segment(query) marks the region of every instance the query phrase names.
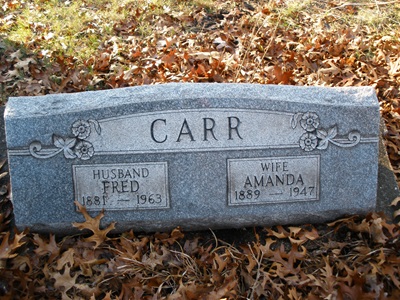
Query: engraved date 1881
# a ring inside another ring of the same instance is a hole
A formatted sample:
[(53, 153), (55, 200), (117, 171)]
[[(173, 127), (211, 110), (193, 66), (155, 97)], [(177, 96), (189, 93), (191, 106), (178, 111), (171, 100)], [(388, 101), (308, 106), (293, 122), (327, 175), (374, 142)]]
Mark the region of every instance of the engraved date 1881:
[(82, 196), (82, 199), (81, 204), (84, 206), (93, 206), (106, 205), (107, 199), (109, 197), (105, 196)]

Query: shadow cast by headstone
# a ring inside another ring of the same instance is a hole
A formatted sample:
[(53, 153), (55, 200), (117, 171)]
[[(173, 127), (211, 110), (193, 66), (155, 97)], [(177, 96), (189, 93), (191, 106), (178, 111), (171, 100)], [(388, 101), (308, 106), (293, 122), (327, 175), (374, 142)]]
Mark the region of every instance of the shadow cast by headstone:
[(399, 218), (394, 219), (394, 213), (397, 207), (391, 206), (392, 201), (396, 198), (400, 196), (399, 190), (395, 175), (394, 175), (386, 149), (384, 142), (383, 136), (385, 131), (385, 126), (383, 120), (381, 120), (380, 129), (379, 151), (378, 174), (378, 182), (377, 195), (376, 212), (384, 212), (390, 222), (396, 222), (400, 221)]

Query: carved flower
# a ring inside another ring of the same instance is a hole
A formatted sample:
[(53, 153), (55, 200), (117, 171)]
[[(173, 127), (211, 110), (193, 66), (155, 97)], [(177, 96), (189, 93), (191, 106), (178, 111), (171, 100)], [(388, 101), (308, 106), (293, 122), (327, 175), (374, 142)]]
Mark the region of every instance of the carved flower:
[(299, 143), (301, 148), (306, 151), (310, 151), (314, 150), (317, 146), (318, 142), (318, 140), (317, 136), (311, 133), (304, 133), (300, 138)]
[(92, 144), (86, 141), (82, 141), (78, 143), (75, 148), (75, 155), (79, 158), (83, 160), (87, 160), (91, 158), (94, 154), (94, 148)]
[(80, 139), (85, 139), (89, 136), (91, 132), (90, 123), (86, 121), (81, 120), (77, 120), (79, 121), (74, 122), (72, 126), (72, 133), (77, 137)]
[(308, 112), (306, 113), (304, 113), (300, 121), (300, 124), (306, 131), (311, 132), (318, 128), (319, 124), (319, 118), (317, 114), (316, 113)]

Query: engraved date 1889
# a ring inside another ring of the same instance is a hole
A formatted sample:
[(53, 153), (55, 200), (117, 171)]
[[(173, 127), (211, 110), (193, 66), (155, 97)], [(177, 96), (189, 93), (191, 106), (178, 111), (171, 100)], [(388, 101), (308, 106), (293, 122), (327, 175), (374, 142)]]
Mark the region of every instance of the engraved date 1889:
[(248, 189), (250, 190), (243, 190), (235, 191), (235, 200), (239, 200), (243, 201), (247, 199), (248, 200), (254, 200), (258, 199), (261, 193), (260, 190), (254, 190)]

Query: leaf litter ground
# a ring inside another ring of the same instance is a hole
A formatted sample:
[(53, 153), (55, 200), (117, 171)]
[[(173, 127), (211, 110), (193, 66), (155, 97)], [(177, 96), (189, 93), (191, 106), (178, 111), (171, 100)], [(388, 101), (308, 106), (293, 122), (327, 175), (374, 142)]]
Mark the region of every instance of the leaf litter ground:
[[(243, 82), (252, 83), (335, 86), (375, 86), (381, 106), (381, 113), (386, 125), (384, 139), (395, 174), (400, 178), (400, 110), (399, 93), (400, 71), (400, 4), (396, 1), (247, 1), (214, 2), (198, 1), (54, 1), (0, 1), (0, 98), (5, 102), (9, 96), (35, 95), (103, 89), (170, 82)], [(400, 210), (395, 211), (394, 223), (382, 214), (373, 213), (365, 217), (351, 216), (327, 224), (196, 232), (183, 232), (179, 227), (168, 233), (142, 234), (131, 232), (113, 236), (114, 223), (102, 229), (100, 223), (103, 213), (93, 218), (80, 206), (85, 222), (72, 225), (83, 231), (82, 235), (62, 237), (40, 235), (36, 233), (12, 231), (12, 210), (7, 192), (7, 179), (3, 178), (4, 187), (0, 191), (0, 297), (6, 299), (312, 299), (400, 299), (400, 249), (398, 217)], [(399, 208), (399, 198), (392, 203)], [(83, 22), (76, 22), (76, 14)]]

